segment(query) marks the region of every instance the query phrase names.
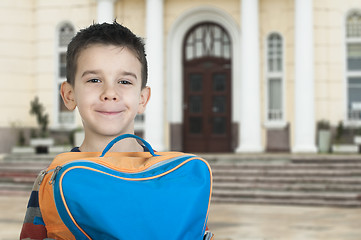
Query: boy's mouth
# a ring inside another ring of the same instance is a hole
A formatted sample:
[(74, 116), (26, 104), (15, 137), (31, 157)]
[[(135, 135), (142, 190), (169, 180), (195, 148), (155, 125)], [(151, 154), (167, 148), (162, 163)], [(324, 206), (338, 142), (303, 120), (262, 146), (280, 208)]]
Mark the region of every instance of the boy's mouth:
[(120, 114), (122, 111), (96, 111), (99, 113), (103, 115), (111, 116), (114, 115)]

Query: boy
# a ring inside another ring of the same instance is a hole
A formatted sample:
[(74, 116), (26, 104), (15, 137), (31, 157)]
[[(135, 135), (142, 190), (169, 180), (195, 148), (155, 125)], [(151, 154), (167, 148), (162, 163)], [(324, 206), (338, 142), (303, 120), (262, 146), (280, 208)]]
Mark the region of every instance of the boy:
[[(69, 44), (67, 52), (67, 81), (62, 84), (60, 92), (65, 105), (69, 110), (73, 110), (77, 107), (82, 119), (85, 135), (84, 141), (81, 146), (71, 151), (101, 152), (109, 142), (119, 135), (129, 133), (134, 134), (134, 120), (136, 115), (143, 113), (150, 97), (150, 88), (146, 86), (147, 80), (147, 64), (143, 41), (126, 28), (115, 22), (111, 24), (95, 24), (79, 32)], [(20, 239), (43, 239), (48, 237), (46, 228), (42, 220), (38, 201), (39, 177), (35, 182), (22, 229)], [(126, 152), (133, 151), (137, 152), (145, 150), (133, 139), (124, 139), (120, 144), (116, 144), (110, 151)]]
[[(121, 134), (134, 133), (134, 120), (136, 115), (144, 112), (150, 97), (150, 88), (146, 86), (147, 82), (147, 64), (143, 41), (128, 29), (115, 22), (111, 24), (95, 24), (81, 31), (73, 38), (68, 47), (67, 54), (67, 81), (62, 84), (60, 93), (66, 107), (70, 110), (77, 108), (81, 116), (85, 134), (85, 138), (81, 146), (75, 148), (71, 151), (94, 152), (101, 152), (110, 141)], [(38, 198), (40, 176), (36, 181), (29, 201), (20, 239), (44, 239), (50, 237), (41, 215)], [(110, 149), (117, 152), (146, 151), (143, 147), (139, 145), (135, 139), (125, 139)]]

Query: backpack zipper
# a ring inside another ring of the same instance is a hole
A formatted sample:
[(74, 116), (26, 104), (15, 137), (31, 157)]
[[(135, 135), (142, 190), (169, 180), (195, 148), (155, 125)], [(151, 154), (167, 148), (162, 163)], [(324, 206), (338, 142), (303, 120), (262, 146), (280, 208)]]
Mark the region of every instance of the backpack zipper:
[(49, 181), (50, 186), (51, 185), (54, 185), (55, 181), (55, 179), (57, 175), (62, 168), (62, 166), (57, 166), (54, 171)]
[[(137, 174), (146, 172), (154, 169), (158, 167), (177, 160), (184, 159), (184, 160), (188, 158), (188, 159), (195, 156), (193, 155), (184, 155), (186, 156), (181, 156), (163, 161), (157, 163), (151, 166), (144, 170), (139, 172), (129, 173), (127, 174)], [(62, 166), (58, 166), (54, 169), (47, 171), (45, 170), (41, 171), (40, 175), (40, 179), (39, 184), (40, 185), (44, 178), (46, 174), (51, 172), (53, 171), (52, 175), (49, 181), (50, 186), (51, 185), (54, 185), (56, 178), (59, 172), (64, 166), (68, 164), (69, 163), (67, 163)], [(115, 169), (108, 166), (104, 166), (109, 169), (115, 170)], [(92, 162), (90, 161), (80, 161), (83, 162)]]
[(47, 174), (54, 171), (54, 169), (49, 169), (51, 170), (42, 170), (39, 174), (39, 180), (38, 184), (41, 185), (42, 182)]
[(46, 170), (42, 170), (39, 175), (39, 180), (38, 185), (42, 185), (41, 184), (45, 176), (48, 172)]

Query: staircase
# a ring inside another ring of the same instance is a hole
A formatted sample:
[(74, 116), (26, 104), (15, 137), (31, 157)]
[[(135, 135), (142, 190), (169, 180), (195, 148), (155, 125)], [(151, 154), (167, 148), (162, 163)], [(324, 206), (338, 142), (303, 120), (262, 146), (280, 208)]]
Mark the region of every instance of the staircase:
[(222, 159), (216, 156), (204, 156), (211, 164), (214, 180), (212, 202), (233, 203), (268, 204), (291, 205), (324, 206), (351, 207), (361, 207), (361, 155), (347, 156), (328, 155), (324, 156), (315, 155), (310, 157), (289, 155), (285, 157), (269, 156), (238, 156), (234, 155), (227, 158), (222, 155)]
[(55, 155), (47, 155), (25, 154), (12, 154), (5, 157), (0, 163), (0, 195), (30, 195), (31, 190), (35, 179), (41, 170), (47, 167)]
[[(349, 207), (361, 207), (361, 155), (313, 155), (309, 156), (285, 154), (275, 155), (270, 154), (254, 155), (223, 154), (217, 155), (201, 155), (210, 163), (213, 173), (213, 187), (212, 202), (233, 203), (264, 204), (293, 205)], [(32, 155), (10, 154), (0, 162), (0, 195), (9, 194), (16, 194), (29, 195), (34, 181), (40, 170), (46, 168), (55, 155)]]

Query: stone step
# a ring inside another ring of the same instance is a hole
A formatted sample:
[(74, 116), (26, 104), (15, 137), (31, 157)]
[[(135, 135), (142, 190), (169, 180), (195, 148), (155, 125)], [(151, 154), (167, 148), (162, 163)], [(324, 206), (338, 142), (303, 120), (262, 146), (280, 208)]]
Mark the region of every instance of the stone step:
[(16, 195), (29, 196), (31, 192), (33, 186), (33, 182), (27, 184), (23, 183), (10, 183), (0, 182), (0, 196), (4, 196), (9, 195), (13, 196)]
[(285, 164), (289, 163), (296, 164), (304, 163), (317, 164), (317, 163), (324, 164), (346, 163), (348, 164), (352, 163), (361, 164), (361, 154), (308, 154), (310, 155), (302, 154), (198, 154), (202, 157), (208, 161), (211, 165), (216, 164), (255, 164), (253, 163), (262, 164), (260, 163), (268, 164)]
[(361, 167), (361, 163), (334, 163), (310, 163), (312, 162), (306, 163), (276, 163), (271, 162), (267, 163), (219, 163), (215, 164), (215, 163), (211, 164), (212, 169), (224, 170), (233, 169), (290, 169), (288, 170), (297, 169), (306, 169), (304, 170), (311, 169), (353, 169), (351, 168), (360, 169)]
[(361, 193), (361, 184), (333, 183), (326, 184), (322, 182), (323, 183), (302, 183), (296, 182), (293, 184), (282, 183), (262, 182), (223, 182), (215, 181), (213, 184), (213, 191), (217, 192), (219, 189), (222, 190), (266, 190), (271, 191), (269, 190), (280, 191), (302, 191), (306, 192), (325, 191), (350, 192), (357, 192)]
[(25, 183), (32, 184), (36, 178), (40, 171), (48, 166), (48, 162), (44, 161), (34, 161), (36, 162), (30, 161), (16, 161), (14, 162), (0, 162), (0, 183), (19, 183), (17, 184)]
[(348, 200), (336, 201), (332, 200), (312, 199), (279, 199), (257, 198), (243, 198), (239, 197), (235, 198), (222, 196), (220, 197), (216, 196), (212, 197), (212, 202), (216, 203), (220, 203), (243, 204), (260, 204), (289, 205), (306, 206), (337, 207), (361, 207), (361, 202), (356, 200)]
[(29, 184), (23, 183), (18, 183), (16, 184), (12, 183), (0, 182), (0, 190), (4, 191), (8, 190), (8, 191), (12, 190), (19, 191), (25, 191), (29, 193), (32, 189), (33, 185), (33, 183)]
[(255, 176), (229, 176), (226, 175), (222, 176), (213, 176), (213, 182), (239, 182), (272, 183), (286, 183), (290, 184), (299, 183), (322, 183), (329, 184), (333, 183), (356, 184), (361, 184), (361, 177), (335, 177), (331, 176), (325, 177), (293, 176), (261, 176), (263, 175)]
[(361, 207), (361, 157), (354, 158), (343, 161), (337, 158), (312, 160), (304, 159), (278, 160), (262, 160), (250, 161), (245, 159), (237, 162), (212, 162), (211, 164), (213, 175), (213, 188), (212, 201), (226, 203), (276, 204), (319, 206)]
[(0, 175), (0, 183), (30, 183), (30, 184), (34, 183), (35, 179), (36, 179), (37, 175), (10, 175), (4, 176)]
[(216, 168), (212, 169), (213, 176), (295, 176), (293, 177), (300, 176), (304, 177), (309, 176), (322, 176), (326, 177), (330, 176), (335, 177), (344, 177), (361, 176), (361, 168), (337, 169), (289, 169), (285, 168), (265, 169), (264, 168), (260, 169), (252, 168), (254, 169), (247, 169), (239, 167), (239, 168), (220, 169)]
[(212, 191), (212, 197), (219, 198), (219, 197), (226, 198), (239, 198), (252, 200), (253, 199), (286, 200), (291, 199), (295, 201), (298, 200), (305, 200), (310, 199), (314, 200), (319, 199), (317, 200), (338, 201), (347, 201), (345, 200), (359, 201), (361, 205), (360, 194), (351, 192), (347, 192), (343, 193), (330, 191), (316, 192), (292, 191), (291, 192), (287, 191), (282, 191), (276, 190), (278, 191), (268, 190), (227, 190), (223, 189), (218, 191)]
[(46, 162), (49, 164), (54, 158), (57, 154), (30, 154), (12, 153), (14, 154), (10, 154), (4, 157), (3, 162)]
[(49, 162), (45, 160), (36, 161), (30, 160), (29, 161), (20, 159), (16, 161), (4, 161), (0, 162), (0, 191), (3, 193), (14, 191), (14, 193), (19, 192), (19, 190), (16, 186), (22, 187), (23, 185), (28, 187), (24, 190), (28, 192), (30, 191), (35, 180), (40, 171), (48, 166)]
[(297, 156), (297, 155), (290, 158), (291, 162), (295, 164), (307, 163), (314, 164), (319, 164), (317, 163), (324, 164), (333, 164), (337, 163), (344, 164), (352, 164), (350, 163), (360, 164), (361, 162), (361, 154), (347, 155), (330, 154), (328, 155), (324, 155), (308, 156), (308, 157), (301, 155)]
[[(353, 207), (361, 207), (361, 156), (355, 156), (349, 157), (344, 160), (338, 156), (324, 158), (319, 156), (314, 159), (291, 157), (293, 158), (275, 158), (270, 159), (265, 157), (259, 159), (253, 158), (242, 158), (238, 160), (224, 158), (224, 160), (212, 159), (211, 164), (214, 179), (212, 201), (217, 202), (232, 203), (277, 204)], [(30, 155), (12, 154), (0, 162), (0, 194), (7, 194), (13, 192), (17, 194), (28, 194), (38, 173), (49, 165), (55, 155)]]
[(38, 166), (32, 165), (16, 165), (12, 164), (10, 165), (0, 164), (0, 174), (3, 173), (17, 173), (15, 172), (24, 173), (37, 173), (41, 170), (47, 167), (47, 165), (36, 165)]
[(224, 195), (228, 196), (237, 197), (235, 196), (254, 198), (280, 198), (303, 199), (309, 199), (307, 198), (337, 200), (348, 199), (361, 200), (361, 193), (347, 192), (342, 193), (336, 192), (324, 191), (326, 192), (308, 192), (294, 191), (290, 192), (282, 191), (277, 191), (255, 190), (222, 190), (224, 189), (216, 191), (218, 192), (213, 192), (213, 195), (216, 196)]

